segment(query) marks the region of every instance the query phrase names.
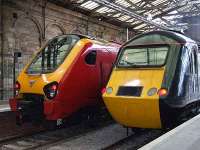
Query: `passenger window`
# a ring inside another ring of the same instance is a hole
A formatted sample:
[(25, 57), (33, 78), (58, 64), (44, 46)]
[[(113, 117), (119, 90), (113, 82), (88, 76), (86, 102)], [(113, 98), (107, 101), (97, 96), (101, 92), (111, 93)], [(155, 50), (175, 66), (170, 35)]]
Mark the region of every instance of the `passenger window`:
[(196, 50), (193, 50), (191, 54), (189, 59), (190, 65), (190, 73), (195, 74), (197, 74), (198, 69), (197, 66), (197, 57)]
[(198, 67), (198, 75), (200, 78), (200, 53), (197, 53), (197, 57)]
[(195, 69), (194, 67), (195, 70), (194, 71), (196, 75), (198, 73), (198, 69), (197, 56), (196, 51), (194, 51), (194, 65)]
[(95, 65), (96, 63), (96, 58), (97, 52), (95, 51), (91, 51), (91, 52), (87, 54), (85, 58), (85, 62), (90, 65)]
[(194, 61), (193, 54), (192, 52), (189, 58), (189, 63), (190, 73), (193, 74), (194, 70)]

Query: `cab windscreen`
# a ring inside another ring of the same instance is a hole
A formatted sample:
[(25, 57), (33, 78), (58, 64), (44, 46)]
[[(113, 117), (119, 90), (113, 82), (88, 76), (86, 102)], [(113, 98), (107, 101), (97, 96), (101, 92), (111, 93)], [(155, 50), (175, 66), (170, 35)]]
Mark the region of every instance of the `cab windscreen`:
[(144, 67), (162, 66), (165, 64), (167, 56), (169, 49), (169, 47), (165, 45), (156, 46), (148, 45), (150, 46), (146, 45), (145, 46), (141, 46), (125, 47), (119, 58), (118, 62), (118, 66), (121, 67)]
[(59, 65), (63, 63), (64, 60), (68, 55), (73, 47), (80, 39), (78, 36), (74, 35), (62, 35), (64, 36), (59, 36), (54, 38), (50, 41), (48, 43), (37, 55), (33, 60), (26, 72), (29, 74), (33, 74), (48, 73), (53, 72)]

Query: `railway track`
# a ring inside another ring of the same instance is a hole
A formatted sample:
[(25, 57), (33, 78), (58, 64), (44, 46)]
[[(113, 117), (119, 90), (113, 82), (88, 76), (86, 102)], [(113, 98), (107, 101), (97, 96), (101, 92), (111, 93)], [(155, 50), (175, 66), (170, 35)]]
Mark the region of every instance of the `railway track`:
[(11, 112), (1, 112), (0, 115), (1, 124), (0, 125), (0, 143), (5, 142), (9, 140), (21, 137), (26, 135), (30, 135), (34, 133), (39, 132), (45, 129), (41, 126), (33, 126), (30, 124), (26, 124), (20, 127), (15, 125), (15, 115)]
[(152, 141), (162, 135), (174, 128), (185, 122), (189, 120), (195, 116), (194, 114), (189, 113), (189, 115), (184, 117), (182, 121), (178, 124), (177, 124), (171, 128), (165, 129), (166, 130), (158, 129), (148, 129), (140, 130), (139, 133), (136, 129), (136, 132), (128, 132), (130, 133), (127, 137), (115, 142), (115, 143), (112, 144), (101, 149), (104, 150), (114, 150), (119, 149), (134, 150), (138, 149), (148, 143)]
[(109, 121), (103, 124), (97, 124), (96, 127), (91, 128), (91, 126), (90, 125), (86, 125), (85, 123), (67, 128), (60, 129), (53, 131), (45, 131), (38, 133), (34, 133), (34, 134), (21, 137), (19, 137), (7, 140), (7, 141), (0, 142), (0, 149), (5, 150), (29, 150), (41, 147), (46, 145), (55, 143), (62, 140), (73, 139), (74, 137), (81, 136), (87, 133), (102, 127), (111, 123), (111, 121)]
[[(48, 145), (48, 144), (44, 146), (38, 147), (37, 150), (58, 150), (67, 149), (74, 150), (78, 149), (85, 150), (89, 150), (87, 149), (94, 150), (98, 149), (105, 150), (128, 149), (132, 150), (137, 149), (148, 143), (162, 134), (164, 133), (159, 130), (145, 130), (140, 132), (129, 134), (128, 136), (124, 136), (121, 134), (123, 131), (125, 134), (125, 129), (119, 125), (117, 124), (112, 124), (105, 127), (94, 131), (90, 131), (89, 133), (86, 133), (56, 142)], [(117, 132), (116, 131), (122, 132), (119, 135)], [(106, 134), (108, 135), (108, 134), (109, 131), (109, 136), (104, 135)]]
[[(98, 119), (90, 120), (85, 120), (80, 123), (73, 125), (73, 124), (65, 128), (58, 129), (54, 131), (39, 130), (36, 132), (25, 134), (21, 136), (11, 137), (0, 141), (0, 149), (5, 150), (26, 150), (37, 149), (41, 150), (58, 147), (59, 147), (60, 145), (61, 149), (68, 147), (73, 149), (77, 148), (76, 141), (81, 138), (83, 142), (78, 142), (80, 147), (84, 149), (88, 149), (88, 143), (93, 143), (93, 149), (98, 148), (96, 149), (108, 150), (123, 149), (132, 150), (137, 149), (141, 147), (160, 136), (167, 131), (157, 130), (140, 130), (136, 132), (129, 132), (128, 136), (126, 136), (126, 129), (120, 130), (116, 130), (124, 133), (124, 136), (112, 142), (106, 144), (102, 143), (100, 146), (94, 145), (103, 140), (107, 141), (110, 136), (105, 137), (107, 138), (102, 138), (99, 136), (91, 136), (91, 134), (96, 134), (100, 129), (100, 135), (107, 134), (110, 129), (112, 130), (112, 126), (115, 128), (123, 128), (119, 125), (113, 124), (113, 120), (103, 117)], [(114, 132), (109, 135), (115, 136), (115, 140), (118, 133)], [(111, 126), (104, 132), (104, 127), (108, 128), (106, 126)], [(86, 143), (86, 139), (89, 139), (90, 142)], [(91, 141), (91, 139), (96, 139), (96, 142)], [(95, 123), (91, 127), (91, 122)], [(88, 135), (91, 137), (87, 138), (87, 136)]]
[(25, 133), (17, 134), (9, 135), (4, 137), (0, 139), (0, 146), (2, 142), (3, 143), (13, 140), (24, 137), (33, 135), (34, 134), (38, 134), (45, 131), (45, 129), (41, 129), (37, 130)]
[(111, 117), (106, 116), (100, 117), (102, 116), (97, 116), (97, 119), (96, 117), (88, 120), (84, 120), (78, 123), (74, 124), (70, 124), (66, 127), (58, 129), (53, 131), (49, 131), (45, 130), (45, 129), (32, 132), (25, 134), (14, 135), (6, 137), (2, 139), (0, 139), (0, 149), (3, 150), (29, 150), (39, 148), (39, 147), (47, 145), (58, 142), (62, 140), (72, 139), (74, 137), (80, 136), (85, 134), (86, 133), (96, 130), (112, 123), (114, 122), (109, 118)]
[(130, 135), (127, 135), (127, 137), (118, 141), (117, 141), (111, 145), (107, 146), (101, 149), (104, 150), (114, 150), (118, 149), (135, 150), (141, 147), (155, 139), (163, 134), (164, 134), (164, 132), (160, 130), (142, 130), (138, 132), (133, 133), (135, 132), (130, 133)]

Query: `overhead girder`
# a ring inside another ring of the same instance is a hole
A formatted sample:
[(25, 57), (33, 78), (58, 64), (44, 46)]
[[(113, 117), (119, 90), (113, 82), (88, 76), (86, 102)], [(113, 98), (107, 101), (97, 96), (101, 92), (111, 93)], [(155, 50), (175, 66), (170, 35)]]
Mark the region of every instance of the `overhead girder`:
[[(176, 6), (168, 10), (163, 12), (160, 14), (153, 16), (152, 19), (158, 18), (162, 17), (175, 10), (179, 8), (181, 8), (185, 6), (185, 3), (184, 5)], [(134, 24), (133, 28), (138, 26), (142, 24), (143, 23), (139, 23), (135, 25)]]
[(165, 26), (160, 25), (152, 21), (148, 20), (144, 17), (143, 17), (132, 11), (129, 11), (131, 10), (124, 7), (114, 3), (112, 3), (108, 0), (92, 0), (95, 2), (107, 7), (117, 11), (123, 14), (128, 15), (134, 18), (144, 22), (147, 24), (152, 25), (161, 29), (165, 29), (167, 30), (172, 29)]
[[(166, 18), (170, 16), (174, 16), (173, 20), (177, 21), (179, 16), (178, 15), (190, 17), (195, 16), (199, 16), (200, 14), (199, 12), (200, 8), (200, 1), (196, 0), (170, 0), (159, 2), (154, 4), (154, 0), (141, 0), (135, 3), (134, 1), (130, 0), (123, 0), (127, 2), (124, 3), (131, 4), (127, 7), (116, 3), (116, 0), (90, 0), (92, 2), (98, 3), (100, 5), (99, 6), (93, 9), (91, 9), (89, 15), (93, 17), (93, 16), (98, 17), (104, 17), (111, 21), (112, 22), (121, 22), (121, 25), (125, 27), (125, 26), (133, 29), (141, 25), (142, 27), (140, 28), (135, 29), (138, 30), (151, 27), (163, 29), (178, 29), (176, 28), (182, 29), (177, 24), (177, 26), (172, 23)], [(70, 3), (76, 7), (80, 7), (80, 5), (84, 3), (89, 1), (89, 0), (83, 0), (78, 2), (78, 0), (57, 0), (63, 2), (63, 4), (70, 4)], [(100, 13), (96, 12), (97, 10), (101, 8), (102, 7), (106, 7), (116, 11), (114, 12), (110, 12)], [(127, 15), (131, 17), (131, 18), (122, 21), (119, 18), (125, 15)], [(160, 24), (153, 21), (151, 21), (157, 18), (160, 18), (164, 24)], [(137, 22), (136, 24), (132, 24), (132, 22), (128, 22), (126, 21), (130, 19), (134, 19), (138, 21)], [(153, 15), (152, 16), (152, 20), (148, 19), (144, 16), (149, 14)], [(116, 13), (120, 13), (122, 14), (118, 17), (113, 17), (113, 15), (118, 14)], [(170, 14), (170, 12), (174, 12), (172, 11), (177, 11), (177, 13)], [(183, 9), (189, 6), (192, 8), (188, 9)], [(142, 25), (143, 23), (145, 26)]]

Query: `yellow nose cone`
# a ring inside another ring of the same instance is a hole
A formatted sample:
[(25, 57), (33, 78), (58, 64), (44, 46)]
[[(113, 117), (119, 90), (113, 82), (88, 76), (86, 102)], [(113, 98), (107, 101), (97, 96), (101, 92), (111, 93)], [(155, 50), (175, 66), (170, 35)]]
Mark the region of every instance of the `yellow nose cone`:
[[(161, 124), (159, 106), (159, 97), (157, 93), (156, 94), (148, 95), (148, 90), (153, 88), (160, 89), (162, 83), (164, 72), (164, 68), (154, 69), (147, 68), (149, 69), (114, 69), (107, 87), (112, 87), (114, 91), (110, 94), (106, 93), (103, 96), (104, 101), (109, 111), (115, 120), (121, 124), (125, 126), (131, 127), (148, 128), (161, 128)], [(134, 87), (133, 91), (129, 90), (127, 96), (126, 93), (123, 95), (119, 95), (119, 87)], [(136, 95), (134, 90), (142, 87), (141, 93), (137, 94)], [(134, 93), (131, 95), (129, 94)]]

